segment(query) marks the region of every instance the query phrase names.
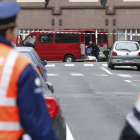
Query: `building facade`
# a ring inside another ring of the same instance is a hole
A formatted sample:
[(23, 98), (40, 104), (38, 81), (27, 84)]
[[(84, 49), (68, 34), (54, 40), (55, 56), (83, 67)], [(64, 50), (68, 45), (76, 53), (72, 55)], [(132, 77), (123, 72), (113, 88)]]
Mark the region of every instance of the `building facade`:
[[(119, 40), (140, 40), (140, 39), (139, 35), (133, 35), (135, 34), (139, 34), (140, 32), (140, 0), (108, 0), (106, 7), (101, 6), (100, 4), (100, 0), (50, 0), (49, 5), (46, 10), (45, 7), (45, 0), (11, 0), (18, 2), (21, 6), (21, 12), (20, 12), (18, 20), (20, 32), (19, 32), (25, 39), (25, 36), (31, 31), (58, 30), (85, 29), (93, 29), (97, 31), (100, 30), (106, 30), (110, 33), (125, 33), (124, 35), (120, 35), (112, 34), (109, 35), (109, 44), (111, 45), (114, 41)], [(2, 0), (5, 1), (7, 0)]]

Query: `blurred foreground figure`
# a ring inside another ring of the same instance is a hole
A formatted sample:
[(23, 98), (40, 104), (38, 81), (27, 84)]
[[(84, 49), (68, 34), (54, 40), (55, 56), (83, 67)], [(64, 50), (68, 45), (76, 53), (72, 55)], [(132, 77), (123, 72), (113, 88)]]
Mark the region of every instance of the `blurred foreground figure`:
[(133, 112), (131, 112), (131, 113), (127, 115), (126, 119), (126, 123), (121, 135), (120, 140), (140, 140), (140, 94), (138, 100), (136, 103), (134, 107)]
[(16, 26), (16, 17), (20, 9), (19, 5), (13, 2), (0, 2), (0, 140), (22, 140), (22, 135), (25, 133), (29, 134), (33, 140), (58, 140), (52, 126), (52, 121), (50, 117), (44, 100), (42, 95), (43, 91), (40, 80), (36, 72), (32, 67), (30, 63), (25, 57), (20, 54), (16, 53), (11, 46), (11, 42), (14, 36), (14, 29)]

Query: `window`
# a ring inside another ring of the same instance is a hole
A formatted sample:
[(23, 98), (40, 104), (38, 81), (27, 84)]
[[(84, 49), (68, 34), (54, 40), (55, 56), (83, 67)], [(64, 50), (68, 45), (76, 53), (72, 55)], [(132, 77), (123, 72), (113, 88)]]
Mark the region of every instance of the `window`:
[(121, 51), (127, 51), (125, 50), (132, 51), (137, 51), (139, 49), (137, 44), (133, 43), (118, 43), (116, 46), (116, 50)]
[(23, 40), (27, 37), (25, 36), (27, 36), (32, 32), (40, 32), (41, 31), (42, 32), (50, 30), (51, 29), (20, 29), (19, 31), (18, 29), (18, 34), (21, 35)]
[(120, 32), (119, 33), (118, 40), (120, 41), (124, 41), (125, 39), (125, 31), (126, 30), (122, 29), (118, 31)]
[(41, 34), (40, 36), (39, 34), (38, 44), (52, 44), (53, 42), (53, 34)]
[(81, 34), (81, 42), (84, 42), (84, 34)]
[(36, 35), (29, 35), (26, 39), (23, 44), (26, 46), (35, 46), (36, 40)]
[(55, 43), (59, 44), (62, 43), (79, 43), (79, 34), (56, 34), (55, 37)]
[[(118, 39), (119, 41), (124, 40), (132, 41), (130, 40), (140, 42), (140, 29), (120, 29), (119, 31), (118, 29), (119, 36), (118, 34)], [(120, 34), (121, 33), (123, 34)]]

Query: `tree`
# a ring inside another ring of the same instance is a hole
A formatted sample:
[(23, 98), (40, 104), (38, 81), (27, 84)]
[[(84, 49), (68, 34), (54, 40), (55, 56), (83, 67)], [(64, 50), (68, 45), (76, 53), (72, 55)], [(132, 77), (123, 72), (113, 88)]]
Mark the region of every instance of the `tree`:
[(108, 0), (101, 0), (101, 5), (104, 6), (106, 5), (107, 1)]

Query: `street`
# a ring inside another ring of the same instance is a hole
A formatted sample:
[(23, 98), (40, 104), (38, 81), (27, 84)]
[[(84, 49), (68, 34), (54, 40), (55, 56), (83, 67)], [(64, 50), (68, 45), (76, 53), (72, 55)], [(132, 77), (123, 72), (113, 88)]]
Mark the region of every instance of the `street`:
[(140, 76), (140, 72), (134, 67), (117, 67), (113, 70), (111, 70), (107, 67), (107, 63), (102, 62), (96, 63), (89, 63), (77, 62), (73, 63), (53, 62), (49, 62), (46, 68), (48, 72), (48, 81), (54, 85), (55, 92), (55, 96), (59, 97), (60, 102), (65, 118), (67, 124), (69, 128), (72, 135), (70, 139), (79, 140), (117, 140), (124, 125), (125, 121), (126, 114), (130, 112), (136, 100), (140, 90), (140, 82), (139, 78)]

